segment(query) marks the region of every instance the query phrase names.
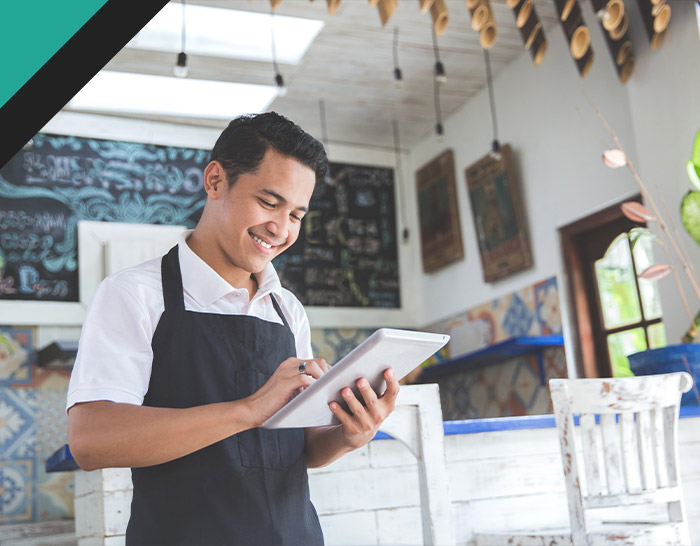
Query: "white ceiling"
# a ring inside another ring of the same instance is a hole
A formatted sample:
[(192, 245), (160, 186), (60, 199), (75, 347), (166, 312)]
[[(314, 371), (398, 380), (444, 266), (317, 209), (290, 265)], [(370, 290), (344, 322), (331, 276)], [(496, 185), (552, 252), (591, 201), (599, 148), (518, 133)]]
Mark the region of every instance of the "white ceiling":
[[(421, 14), (418, 0), (399, 0), (397, 9), (385, 28), (381, 26), (377, 8), (370, 6), (367, 0), (342, 0), (336, 14), (329, 16), (325, 0), (282, 0), (275, 10), (276, 14), (324, 20), (325, 25), (298, 65), (279, 64), (289, 91), (286, 96), (276, 98), (269, 108), (287, 116), (318, 137), (323, 137), (319, 101), (324, 100), (328, 141), (390, 149), (394, 148), (393, 119), (398, 121), (401, 149), (408, 149), (433, 132), (436, 121), (433, 76), (434, 55), (430, 13)], [(448, 27), (438, 39), (439, 54), (447, 73), (447, 82), (440, 86), (440, 102), (443, 120), (458, 109), (486, 85), (485, 61), (478, 34), (471, 27), (470, 16), (464, 0), (444, 0), (450, 17)], [(271, 62), (235, 60), (189, 54), (188, 61), (190, 78), (272, 85), (274, 80), (274, 70)], [(490, 0), (498, 33), (495, 44), (489, 51), (493, 75), (497, 75), (509, 62), (524, 51), (519, 31), (515, 26), (513, 13), (503, 0)], [(106, 70), (171, 76), (175, 59), (172, 53), (125, 48), (106, 65)], [(270, 13), (269, 0), (187, 0), (187, 4)], [(559, 32), (553, 0), (532, 0), (546, 33)], [(225, 128), (226, 121), (139, 114), (134, 117), (216, 128)], [(394, 82), (393, 46), (395, 27), (399, 29), (398, 57), (405, 81), (399, 89)], [(536, 78), (538, 68), (532, 65), (532, 74)]]

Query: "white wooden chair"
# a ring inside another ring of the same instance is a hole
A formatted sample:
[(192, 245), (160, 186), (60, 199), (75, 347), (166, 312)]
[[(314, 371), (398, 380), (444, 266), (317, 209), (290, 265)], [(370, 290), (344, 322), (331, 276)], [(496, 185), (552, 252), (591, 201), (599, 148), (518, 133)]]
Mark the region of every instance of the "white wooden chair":
[[(659, 375), (609, 379), (553, 379), (549, 382), (560, 444), (568, 501), (572, 540), (575, 545), (610, 544), (690, 544), (690, 539), (680, 480), (677, 446), (678, 420), (681, 394), (692, 387), (692, 377), (684, 372)], [(574, 414), (579, 414), (579, 426), (575, 427)]]
[(692, 377), (682, 372), (669, 374), (623, 378), (591, 379), (550, 379), (549, 383), (554, 409), (569, 510), (570, 528), (476, 534), (476, 545), (481, 546), (507, 545), (512, 546), (597, 545), (601, 544), (638, 545), (681, 545), (691, 544), (680, 481), (677, 447), (678, 420), (681, 394), (692, 387)]

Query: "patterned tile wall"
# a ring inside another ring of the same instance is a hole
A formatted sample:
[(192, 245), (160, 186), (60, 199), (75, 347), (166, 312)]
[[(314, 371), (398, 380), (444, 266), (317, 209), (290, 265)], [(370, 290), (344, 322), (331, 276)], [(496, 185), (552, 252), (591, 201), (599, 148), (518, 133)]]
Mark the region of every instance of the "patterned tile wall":
[(65, 402), (70, 372), (58, 370), (49, 370), (36, 367), (35, 331), (30, 328), (17, 328), (0, 325), (0, 524), (53, 520), (73, 517), (73, 477), (71, 473), (45, 473), (45, 460), (58, 448), (67, 442), (67, 420), (65, 414)]
[[(439, 380), (443, 410), (443, 419), (448, 420), (551, 413), (552, 409), (547, 383), (549, 378), (568, 376), (563, 347), (554, 347), (543, 350), (540, 355), (534, 354), (511, 359), (479, 369), (456, 373)], [(439, 355), (426, 365), (451, 356), (450, 345), (455, 346), (454, 332), (463, 332), (460, 328), (470, 321), (482, 322), (484, 334), (483, 346), (493, 345), (514, 337), (562, 334), (562, 326), (556, 278), (552, 277), (528, 287), (426, 326), (423, 330), (454, 334), (443, 355)]]

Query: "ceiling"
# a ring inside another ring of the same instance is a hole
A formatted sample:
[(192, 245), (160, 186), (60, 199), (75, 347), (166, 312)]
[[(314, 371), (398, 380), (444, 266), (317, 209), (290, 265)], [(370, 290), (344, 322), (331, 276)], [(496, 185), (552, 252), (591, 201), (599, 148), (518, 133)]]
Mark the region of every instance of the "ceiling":
[[(325, 0), (282, 0), (275, 10), (276, 14), (324, 20), (325, 25), (298, 65), (279, 64), (288, 89), (287, 96), (276, 98), (269, 108), (287, 116), (318, 137), (323, 137), (319, 101), (324, 103), (328, 142), (360, 145), (394, 150), (393, 119), (398, 121), (401, 149), (408, 149), (433, 132), (436, 122), (433, 74), (435, 60), (430, 13), (420, 13), (419, 0), (401, 0), (386, 27), (381, 26), (378, 10), (365, 0), (342, 0), (336, 14), (329, 16)], [(447, 29), (437, 39), (440, 59), (446, 68), (447, 82), (440, 85), (440, 107), (443, 119), (458, 109), (486, 85), (485, 61), (478, 34), (471, 28), (469, 12), (463, 0), (444, 0), (450, 17)], [(188, 54), (189, 78), (272, 85), (275, 78), (272, 63), (218, 58)], [(489, 53), (493, 75), (525, 50), (512, 11), (503, 0), (491, 0), (498, 36)], [(125, 48), (105, 66), (106, 70), (172, 76), (175, 54)], [(270, 13), (269, 0), (187, 0), (187, 4)], [(559, 32), (553, 0), (532, 0), (546, 32)], [(225, 127), (226, 121), (138, 114), (138, 118), (217, 128)], [(395, 28), (398, 28), (398, 58), (404, 81), (401, 87), (395, 86), (393, 48)]]

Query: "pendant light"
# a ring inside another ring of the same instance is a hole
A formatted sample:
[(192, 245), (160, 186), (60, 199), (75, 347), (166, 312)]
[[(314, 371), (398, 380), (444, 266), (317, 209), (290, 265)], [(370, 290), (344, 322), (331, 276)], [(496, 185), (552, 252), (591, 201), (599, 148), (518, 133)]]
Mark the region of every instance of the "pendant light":
[(173, 72), (176, 77), (182, 78), (187, 77), (188, 73), (187, 58), (185, 51), (185, 39), (186, 35), (185, 20), (185, 0), (182, 0), (182, 16), (181, 39), (181, 52), (177, 54), (176, 63), (173, 68)]
[(438, 82), (437, 78), (434, 78), (434, 100), (436, 119), (435, 132), (437, 136), (438, 140), (442, 141), (444, 134), (444, 128), (442, 122), (440, 100), (440, 85)]
[(392, 123), (393, 127), (394, 145), (396, 168), (396, 173), (395, 182), (400, 200), (400, 204), (399, 208), (401, 216), (401, 220), (403, 225), (402, 236), (404, 243), (408, 241), (409, 237), (409, 230), (407, 226), (405, 206), (403, 187), (402, 164), (400, 150), (399, 137), (398, 122), (394, 119)]
[(399, 66), (398, 57), (398, 42), (399, 28), (395, 26), (394, 31), (393, 51), (394, 67), (394, 79), (396, 87), (402, 87), (403, 81), (402, 72)]
[(500, 145), (498, 139), (498, 135), (496, 111), (495, 101), (493, 89), (491, 66), (489, 53), (487, 49), (483, 49), (487, 76), (487, 83), (489, 98), (491, 113), (493, 133), (493, 139), (491, 148), (491, 155), (500, 160)]
[(433, 46), (435, 58), (434, 71), (434, 77), (435, 81), (441, 84), (446, 84), (447, 78), (444, 66), (439, 57), (439, 52), (435, 30), (431, 26), (431, 30), (433, 42)]
[(287, 93), (287, 88), (277, 62), (276, 45), (274, 27), (274, 8), (273, 6), (270, 16), (271, 40), (271, 45), (272, 61), (275, 74), (274, 79), (277, 91), (279, 97), (284, 97)]

